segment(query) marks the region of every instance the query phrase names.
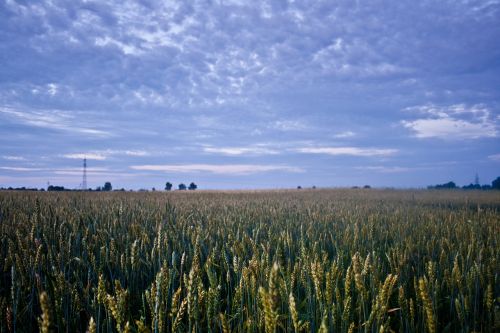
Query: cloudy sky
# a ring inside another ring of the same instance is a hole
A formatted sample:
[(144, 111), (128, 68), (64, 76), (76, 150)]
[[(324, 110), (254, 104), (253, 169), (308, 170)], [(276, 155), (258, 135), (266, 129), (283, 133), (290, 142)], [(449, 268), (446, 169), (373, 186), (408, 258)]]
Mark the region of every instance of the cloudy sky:
[(47, 182), (77, 189), (82, 183), (82, 158), (88, 159), (88, 186), (96, 187), (109, 180), (115, 188), (163, 188), (165, 183), (196, 182), (200, 188), (270, 188), (361, 185), (405, 187), (419, 187), (453, 180), (460, 185), (472, 183), (477, 172), (481, 183), (489, 183), (500, 174), (500, 0), (390, 1), (386, 0), (294, 1), (197, 0), (193, 1), (113, 0), (86, 1), (40, 0), (36, 1), (0, 0), (0, 186), (47, 186)]

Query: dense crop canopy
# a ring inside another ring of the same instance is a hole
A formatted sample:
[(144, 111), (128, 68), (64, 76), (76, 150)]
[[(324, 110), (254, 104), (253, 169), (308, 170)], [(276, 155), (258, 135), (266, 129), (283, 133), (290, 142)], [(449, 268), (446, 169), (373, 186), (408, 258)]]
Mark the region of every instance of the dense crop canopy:
[(401, 332), (481, 331), (490, 332), (499, 329), (500, 194), (496, 192), (355, 190), (249, 192), (97, 193), (0, 193), (0, 331), (113, 332), (117, 331), (160, 332), (374, 332), (391, 330)]

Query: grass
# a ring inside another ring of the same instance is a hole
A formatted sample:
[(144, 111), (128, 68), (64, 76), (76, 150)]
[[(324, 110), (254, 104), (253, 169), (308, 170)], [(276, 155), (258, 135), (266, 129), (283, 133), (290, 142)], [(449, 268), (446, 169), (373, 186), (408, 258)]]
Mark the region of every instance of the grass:
[(499, 243), (500, 237), (500, 192), (365, 190), (351, 190), (155, 193), (34, 193), (0, 192), (0, 332), (28, 331), (61, 332), (225, 332), (424, 332), (494, 332), (500, 329)]

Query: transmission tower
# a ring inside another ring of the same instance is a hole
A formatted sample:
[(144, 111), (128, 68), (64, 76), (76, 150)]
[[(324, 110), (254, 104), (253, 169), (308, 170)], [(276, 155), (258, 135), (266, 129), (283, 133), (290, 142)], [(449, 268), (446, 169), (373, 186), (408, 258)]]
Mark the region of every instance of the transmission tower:
[(82, 186), (82, 190), (87, 190), (87, 163), (86, 158), (84, 158), (83, 163), (83, 177)]

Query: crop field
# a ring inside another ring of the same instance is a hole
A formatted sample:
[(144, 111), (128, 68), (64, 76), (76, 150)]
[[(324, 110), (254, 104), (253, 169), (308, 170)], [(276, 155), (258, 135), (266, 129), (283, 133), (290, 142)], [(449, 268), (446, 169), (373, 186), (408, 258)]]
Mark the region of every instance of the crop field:
[(498, 332), (500, 328), (500, 191), (315, 190), (236, 192), (191, 191), (187, 192), (111, 193), (40, 193), (0, 192), (0, 332), (399, 332)]

